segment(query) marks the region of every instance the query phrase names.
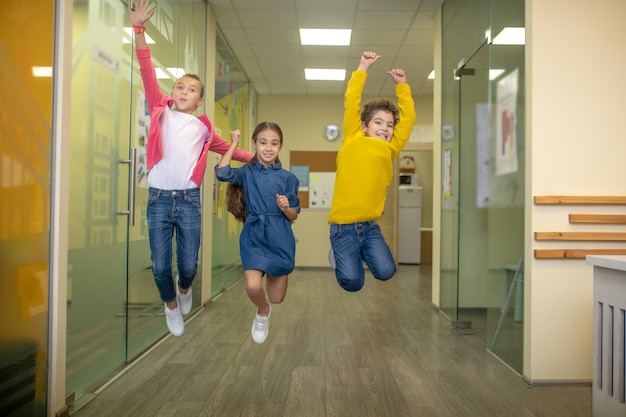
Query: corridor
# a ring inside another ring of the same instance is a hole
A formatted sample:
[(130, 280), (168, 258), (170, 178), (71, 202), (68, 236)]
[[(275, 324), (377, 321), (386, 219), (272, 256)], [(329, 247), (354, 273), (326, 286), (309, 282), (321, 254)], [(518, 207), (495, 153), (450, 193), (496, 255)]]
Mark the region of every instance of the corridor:
[(380, 282), (367, 275), (365, 287), (358, 293), (346, 293), (338, 287), (330, 268), (297, 269), (291, 275), (285, 303), (273, 306), (269, 337), (263, 345), (256, 345), (249, 335), (255, 309), (246, 296), (243, 279), (189, 319), (183, 337), (166, 337), (109, 383), (94, 393), (93, 398), (70, 415), (78, 417), (253, 417), (283, 416), (288, 417), (536, 417), (591, 417), (591, 386), (572, 385), (528, 388), (521, 378), (487, 350), (484, 341), (476, 334), (460, 335), (452, 331), (450, 323), (431, 303), (431, 265), (401, 265), (396, 276), (388, 282)]

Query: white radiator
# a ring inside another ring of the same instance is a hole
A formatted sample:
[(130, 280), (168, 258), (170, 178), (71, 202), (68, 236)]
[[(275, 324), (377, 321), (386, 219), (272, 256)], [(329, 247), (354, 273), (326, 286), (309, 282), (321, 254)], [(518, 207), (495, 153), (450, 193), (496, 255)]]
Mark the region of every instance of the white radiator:
[(626, 297), (626, 272), (595, 266), (594, 271), (594, 329), (593, 356), (594, 360), (593, 369), (593, 391), (592, 396), (594, 417), (609, 417), (626, 416), (626, 394), (625, 379), (626, 363), (625, 359)]

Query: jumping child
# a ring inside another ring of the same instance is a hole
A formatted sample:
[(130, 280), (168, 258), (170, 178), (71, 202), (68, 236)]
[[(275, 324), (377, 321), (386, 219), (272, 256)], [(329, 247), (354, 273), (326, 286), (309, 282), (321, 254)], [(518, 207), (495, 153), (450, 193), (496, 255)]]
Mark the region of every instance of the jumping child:
[[(262, 344), (268, 336), (271, 311), (271, 303), (276, 304), (282, 303), (286, 294), (288, 282), (288, 274), (293, 271), (295, 262), (295, 239), (291, 226), (300, 211), (300, 204), (298, 193), (299, 181), (294, 174), (282, 168), (278, 155), (283, 143), (283, 135), (279, 126), (272, 122), (261, 122), (255, 129), (252, 135), (252, 146), (256, 152), (253, 158), (245, 165), (239, 168), (230, 168), (230, 162), (240, 140), (240, 131), (231, 132), (231, 145), (229, 151), (225, 153), (216, 168), (216, 176), (218, 180), (230, 183), (227, 190), (227, 206), (229, 211), (244, 224), (240, 237), (240, 254), (245, 274), (247, 295), (257, 308), (251, 331), (253, 341)], [(266, 280), (266, 291), (262, 285), (263, 275)]]
[(334, 261), (336, 280), (345, 291), (356, 292), (364, 286), (364, 271), (363, 262), (365, 262), (375, 278), (381, 280), (389, 280), (396, 273), (396, 263), (377, 222), (382, 213), (386, 198), (386, 191), (393, 178), (393, 163), (407, 142), (416, 119), (414, 104), (404, 71), (400, 68), (387, 71), (395, 83), (399, 109), (386, 99), (375, 100), (365, 104), (362, 113), (359, 107), (368, 69), (381, 57), (375, 53), (367, 51), (362, 54), (358, 68), (353, 72), (345, 93), (344, 104), (344, 140), (336, 158), (337, 167), (333, 198), (329, 215), (331, 251), (329, 255), (332, 265)]
[[(204, 86), (196, 74), (185, 74), (175, 82), (171, 96), (164, 94), (160, 90), (150, 52), (145, 39), (145, 24), (152, 16), (156, 9), (148, 10), (151, 0), (138, 0), (134, 8), (129, 4), (130, 17), (135, 35), (135, 46), (150, 116), (150, 124), (147, 142), (147, 161), (149, 190), (147, 210), (147, 216), (153, 275), (160, 297), (165, 304), (165, 318), (169, 330), (175, 337), (184, 333), (184, 321), (182, 315), (190, 313), (192, 306), (192, 293), (191, 286), (196, 275), (201, 232), (201, 202), (200, 189), (207, 163), (208, 150), (224, 155), (231, 146), (217, 134), (207, 115), (196, 116), (192, 115), (204, 101)], [(172, 268), (172, 239), (175, 231), (176, 237), (178, 294), (175, 289)], [(244, 162), (252, 159), (252, 153), (237, 150), (229, 155), (233, 159)]]

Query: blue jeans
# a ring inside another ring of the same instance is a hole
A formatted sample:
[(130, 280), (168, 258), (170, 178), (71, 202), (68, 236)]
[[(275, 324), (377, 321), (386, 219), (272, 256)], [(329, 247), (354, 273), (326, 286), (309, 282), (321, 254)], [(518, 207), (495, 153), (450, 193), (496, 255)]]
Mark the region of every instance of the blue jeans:
[(183, 289), (190, 288), (197, 271), (198, 255), (201, 232), (201, 217), (200, 188), (181, 190), (162, 190), (150, 187), (147, 206), (147, 216), (151, 254), (153, 276), (161, 298), (165, 302), (173, 301), (176, 297), (172, 273), (172, 239), (175, 231), (176, 237), (176, 250), (179, 279), (178, 286)]
[(379, 226), (375, 221), (346, 224), (330, 224), (330, 239), (335, 258), (335, 271), (337, 282), (345, 291), (356, 292), (364, 286), (364, 273), (363, 260), (375, 278), (381, 280), (388, 280), (396, 273), (396, 264), (392, 254), (384, 239)]

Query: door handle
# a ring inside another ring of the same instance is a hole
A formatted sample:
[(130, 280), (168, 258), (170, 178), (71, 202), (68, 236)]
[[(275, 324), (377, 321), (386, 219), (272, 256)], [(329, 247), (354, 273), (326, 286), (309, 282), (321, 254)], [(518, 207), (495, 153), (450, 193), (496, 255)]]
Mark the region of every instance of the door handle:
[(129, 217), (130, 226), (135, 226), (135, 213), (134, 209), (135, 203), (135, 182), (136, 160), (136, 148), (131, 148), (131, 155), (130, 159), (123, 159), (119, 160), (119, 163), (124, 164), (130, 164), (129, 187), (129, 205), (128, 210), (118, 211), (117, 214), (120, 215), (128, 215)]

